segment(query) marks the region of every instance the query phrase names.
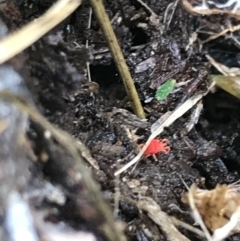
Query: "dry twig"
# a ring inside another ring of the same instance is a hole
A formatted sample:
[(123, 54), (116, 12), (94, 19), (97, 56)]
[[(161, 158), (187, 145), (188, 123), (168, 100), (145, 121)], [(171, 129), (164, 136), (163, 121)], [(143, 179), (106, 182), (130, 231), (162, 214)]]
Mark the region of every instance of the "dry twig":
[[(167, 8), (164, 14), (164, 18), (163, 23), (165, 24), (166, 24), (166, 26), (165, 28), (167, 31), (173, 18), (173, 16), (175, 12), (177, 6), (179, 2), (179, 0), (175, 0), (175, 2), (174, 3), (170, 3), (167, 7)], [(167, 18), (168, 15), (171, 9), (172, 12), (171, 13), (168, 21), (167, 24), (166, 23)]]
[(234, 32), (240, 30), (240, 25), (238, 25), (225, 29), (219, 33), (214, 34), (212, 35), (208, 38), (201, 42), (203, 44), (213, 40), (222, 36), (229, 32), (233, 33)]
[[(208, 9), (207, 7), (202, 9), (196, 8), (191, 5), (188, 0), (182, 0), (184, 7), (190, 12), (194, 14), (209, 15), (222, 14), (226, 14), (239, 20), (240, 20), (240, 14), (233, 11), (228, 10), (216, 9), (218, 8), (212, 9)], [(231, 26), (226, 29), (225, 29), (219, 33), (214, 34), (212, 35), (208, 38), (201, 42), (203, 44), (220, 37), (221, 36), (222, 36), (229, 32), (233, 33), (234, 32), (239, 30), (240, 29), (240, 25), (237, 25), (233, 27)]]
[(122, 196), (121, 198), (136, 205), (139, 209), (145, 211), (152, 220), (152, 221), (158, 225), (167, 237), (168, 240), (173, 241), (190, 241), (190, 240), (178, 231), (170, 217), (164, 212), (161, 209), (161, 208), (152, 198), (148, 197), (143, 197), (141, 200), (137, 201), (132, 200), (128, 198)]
[[(93, 81), (91, 79), (90, 64), (91, 63), (87, 62), (87, 74), (89, 82)], [(92, 8), (90, 8), (89, 11), (89, 20), (88, 24), (87, 29), (90, 29), (91, 28), (92, 16)], [(89, 41), (87, 38), (86, 45), (87, 50), (89, 47)]]
[(104, 34), (109, 47), (116, 65), (124, 83), (126, 91), (131, 103), (133, 109), (136, 115), (140, 118), (145, 119), (145, 114), (141, 103), (132, 78), (125, 60), (113, 30), (108, 16), (103, 5), (102, 0), (90, 0), (93, 10), (95, 14), (98, 19), (99, 23)]
[(80, 4), (81, 4), (82, 0), (60, 0), (50, 8), (46, 13), (36, 20), (31, 22), (21, 29), (15, 32), (3, 39), (0, 43), (0, 64), (1, 64), (10, 59), (16, 55), (24, 50), (40, 38), (65, 19), (74, 11), (75, 11)]
[(188, 195), (189, 203), (192, 210), (193, 215), (196, 222), (199, 224), (203, 231), (208, 241), (212, 241), (213, 240), (206, 226), (203, 221), (201, 216), (197, 208), (196, 209), (195, 201), (193, 195), (193, 191), (194, 193), (193, 189), (197, 188), (193, 185), (190, 189)]
[(172, 217), (171, 218), (172, 222), (177, 226), (180, 226), (194, 233), (195, 233), (201, 237), (204, 237), (205, 239), (205, 235), (204, 232), (203, 232), (200, 230), (182, 221), (177, 219), (178, 218)]

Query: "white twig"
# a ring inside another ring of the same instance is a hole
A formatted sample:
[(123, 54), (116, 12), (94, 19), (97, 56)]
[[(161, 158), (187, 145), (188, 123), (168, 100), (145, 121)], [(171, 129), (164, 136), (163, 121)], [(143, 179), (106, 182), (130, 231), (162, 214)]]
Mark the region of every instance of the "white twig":
[(116, 176), (120, 174), (126, 170), (131, 166), (138, 162), (141, 157), (144, 153), (148, 146), (155, 137), (161, 133), (164, 129), (164, 128), (169, 126), (176, 120), (180, 117), (195, 105), (203, 96), (204, 95), (200, 94), (192, 97), (185, 102), (171, 114), (171, 116), (151, 134), (146, 143), (136, 157), (131, 161), (121, 168), (121, 169), (114, 173), (115, 177)]
[[(92, 17), (92, 9), (90, 6), (89, 13), (89, 20), (87, 29), (90, 29), (91, 25)], [(90, 64), (91, 63), (87, 62), (87, 73), (89, 82), (91, 82), (91, 75), (90, 68)], [(87, 40), (86, 43), (86, 48), (89, 48), (89, 40)]]
[(214, 81), (206, 93), (202, 94), (196, 95), (190, 98), (186, 101), (178, 108), (172, 113), (166, 121), (164, 121), (162, 125), (161, 125), (152, 133), (143, 147), (136, 157), (120, 169), (113, 174), (116, 176), (120, 174), (139, 161), (142, 156), (150, 143), (151, 143), (151, 141), (163, 131), (165, 127), (168, 127), (172, 124), (179, 118), (195, 105), (198, 101), (202, 99), (202, 97), (206, 95), (209, 91), (211, 89), (212, 89), (215, 84)]

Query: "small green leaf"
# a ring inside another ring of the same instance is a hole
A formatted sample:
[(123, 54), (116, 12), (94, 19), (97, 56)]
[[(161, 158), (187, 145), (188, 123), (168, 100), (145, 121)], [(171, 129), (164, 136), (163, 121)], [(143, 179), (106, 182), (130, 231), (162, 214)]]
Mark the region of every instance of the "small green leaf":
[(170, 94), (173, 89), (175, 85), (176, 81), (175, 79), (170, 79), (165, 82), (165, 83), (158, 87), (157, 91), (155, 96), (157, 100), (163, 100)]

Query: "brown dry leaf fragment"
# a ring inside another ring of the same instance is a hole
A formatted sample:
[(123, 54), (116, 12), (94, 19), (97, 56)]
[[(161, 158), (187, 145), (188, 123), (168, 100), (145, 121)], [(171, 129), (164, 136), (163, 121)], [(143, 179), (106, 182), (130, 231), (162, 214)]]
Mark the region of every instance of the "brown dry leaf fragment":
[[(214, 232), (213, 241), (220, 240), (234, 233), (240, 232), (240, 193), (238, 193), (239, 185), (217, 185), (215, 189), (211, 190), (206, 190), (200, 189), (196, 187), (190, 189), (192, 193), (195, 203), (196, 207), (201, 215), (204, 222), (209, 229)], [(183, 203), (189, 204), (189, 192), (184, 194), (182, 198)]]

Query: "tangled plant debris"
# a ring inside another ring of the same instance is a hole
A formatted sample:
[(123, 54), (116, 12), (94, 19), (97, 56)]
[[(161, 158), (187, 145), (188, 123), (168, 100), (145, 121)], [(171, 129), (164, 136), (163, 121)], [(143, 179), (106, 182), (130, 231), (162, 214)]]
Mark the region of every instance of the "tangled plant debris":
[[(209, 229), (214, 232), (213, 235), (213, 241), (222, 240), (234, 233), (239, 233), (239, 219), (240, 221), (239, 212), (239, 202), (240, 194), (238, 193), (239, 185), (218, 185), (215, 189), (211, 190), (206, 190), (200, 189), (195, 186), (192, 186), (189, 191), (191, 194), (196, 204), (196, 207), (200, 214), (204, 222)], [(189, 194), (185, 194), (182, 198), (182, 201), (189, 204), (190, 200)]]
[[(0, 145), (0, 213), (1, 221), (0, 240), (21, 241), (23, 234), (25, 239), (38, 241), (77, 240), (97, 241), (108, 240), (177, 240), (230, 240), (239, 239), (239, 185), (235, 183), (240, 178), (239, 135), (240, 131), (239, 102), (239, 59), (240, 37), (239, 33), (240, 7), (238, 1), (231, 0), (223, 2), (212, 0), (193, 1), (189, 0), (156, 1), (150, 0), (93, 1), (67, 0), (26, 0), (22, 1), (9, 0), (0, 2), (0, 78)], [(109, 21), (106, 29), (99, 9)], [(147, 156), (154, 153), (156, 162)], [(130, 84), (126, 82), (126, 76), (133, 80)]]

